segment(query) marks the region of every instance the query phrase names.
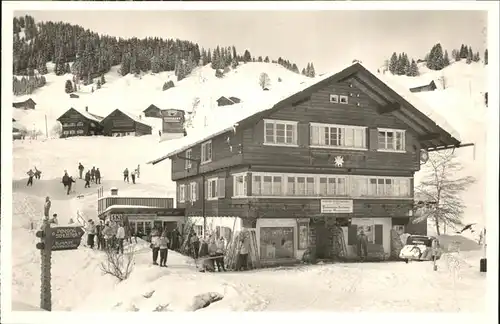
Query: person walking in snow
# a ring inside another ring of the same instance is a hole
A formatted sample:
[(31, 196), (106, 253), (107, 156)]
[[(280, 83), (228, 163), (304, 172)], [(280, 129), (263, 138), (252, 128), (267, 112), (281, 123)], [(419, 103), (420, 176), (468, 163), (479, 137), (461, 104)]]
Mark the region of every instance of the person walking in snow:
[(136, 171), (134, 170), (131, 174), (131, 176), (133, 184), (135, 184), (136, 175)]
[(123, 172), (124, 178), (124, 182), (127, 181), (125, 182), (129, 182), (129, 171), (127, 167)]
[(89, 169), (85, 175), (85, 184), (84, 188), (90, 188), (91, 174)]
[(160, 261), (160, 267), (167, 267), (166, 262), (167, 262), (168, 254), (168, 250), (169, 244), (170, 242), (168, 238), (168, 234), (166, 230), (164, 230), (159, 240)]
[(68, 180), (67, 189), (67, 195), (69, 195), (71, 191), (72, 185), (72, 184), (76, 182), (71, 175)]
[(51, 205), (50, 197), (48, 195), (45, 200), (44, 209), (44, 215), (47, 219), (49, 216)]
[(29, 176), (27, 183), (26, 187), (27, 186), (31, 186), (33, 185), (33, 181), (34, 173), (31, 169), (27, 172), (28, 178)]
[(151, 233), (151, 242), (150, 246), (152, 250), (153, 265), (158, 265), (157, 261), (160, 247), (160, 238), (159, 233), (157, 229), (153, 229)]
[(96, 232), (96, 226), (91, 218), (88, 222), (87, 230), (88, 234), (87, 240), (87, 244), (92, 250), (94, 247), (95, 238)]
[(79, 172), (79, 178), (82, 179), (84, 168), (84, 167), (81, 163), (80, 161), (79, 164), (78, 168)]
[(64, 189), (66, 189), (68, 185), (69, 181), (69, 176), (66, 170), (64, 170), (64, 174), (62, 178), (62, 182), (64, 186)]
[(95, 173), (95, 183), (97, 184), (101, 184), (101, 174), (99, 168), (96, 168)]
[(125, 233), (125, 229), (122, 222), (118, 226), (116, 235), (117, 245), (117, 252), (123, 254), (124, 252), (124, 247)]
[(95, 182), (95, 166), (90, 170), (91, 182)]
[(41, 174), (42, 172), (36, 168), (36, 165), (34, 168), (35, 170), (34, 175), (35, 179), (39, 179), (38, 180), (41, 178)]
[(172, 231), (171, 236), (171, 249), (175, 251), (179, 248), (179, 241), (180, 233), (178, 229), (176, 228), (175, 227)]

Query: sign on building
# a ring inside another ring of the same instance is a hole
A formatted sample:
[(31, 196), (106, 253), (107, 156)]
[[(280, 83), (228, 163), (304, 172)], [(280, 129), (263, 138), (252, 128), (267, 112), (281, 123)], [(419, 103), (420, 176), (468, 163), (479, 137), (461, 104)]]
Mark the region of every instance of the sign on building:
[(109, 221), (120, 222), (123, 220), (123, 214), (110, 214), (108, 217), (108, 219)]
[(343, 199), (322, 199), (321, 202), (321, 213), (327, 214), (332, 213), (352, 213), (353, 211), (353, 200)]

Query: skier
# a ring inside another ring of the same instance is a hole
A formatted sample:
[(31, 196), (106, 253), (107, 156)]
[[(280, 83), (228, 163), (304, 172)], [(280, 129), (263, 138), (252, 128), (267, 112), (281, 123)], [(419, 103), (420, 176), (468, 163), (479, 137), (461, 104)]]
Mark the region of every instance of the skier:
[(64, 170), (64, 176), (62, 178), (62, 182), (64, 186), (65, 190), (68, 185), (69, 181), (69, 176), (66, 170)]
[(133, 184), (135, 184), (136, 173), (135, 169), (131, 174), (131, 176)]
[(35, 174), (34, 173), (31, 169), (27, 172), (27, 173), (29, 177), (27, 184), (27, 186), (32, 186), (33, 184), (33, 178)]
[(67, 187), (67, 195), (69, 195), (71, 191), (72, 186), (73, 185), (71, 184), (76, 182), (72, 177), (71, 175), (68, 180)]
[(95, 173), (96, 169), (95, 171), (95, 166), (91, 169), (90, 174), (92, 183), (93, 182), (95, 182)]
[(95, 183), (97, 184), (101, 184), (101, 174), (99, 169), (98, 167), (95, 171)]
[(39, 179), (41, 178), (41, 174), (42, 172), (36, 168), (36, 166), (34, 167), (35, 171), (34, 173), (35, 179)]
[(89, 169), (85, 175), (85, 184), (84, 188), (90, 188), (91, 174)]
[(126, 168), (123, 173), (124, 177), (124, 182), (127, 181), (125, 182), (129, 182), (129, 172), (128, 168)]
[(49, 216), (50, 209), (51, 207), (51, 203), (50, 198), (51, 197), (47, 196), (46, 199), (44, 206), (44, 215), (47, 219)]
[(84, 167), (81, 163), (80, 161), (78, 168), (79, 172), (79, 178), (82, 179), (84, 168)]

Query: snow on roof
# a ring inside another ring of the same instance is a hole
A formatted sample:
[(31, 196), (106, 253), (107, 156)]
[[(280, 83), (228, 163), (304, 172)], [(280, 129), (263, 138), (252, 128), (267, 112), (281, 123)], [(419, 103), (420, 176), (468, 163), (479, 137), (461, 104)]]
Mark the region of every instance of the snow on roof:
[(74, 107), (70, 107), (75, 110), (81, 114), (86, 118), (90, 120), (97, 121), (95, 122), (100, 122), (103, 118), (103, 117), (90, 113), (84, 109)]
[(127, 116), (132, 119), (136, 122), (143, 124), (143, 125), (151, 127), (151, 126), (138, 116), (129, 112), (125, 111), (121, 109), (116, 109), (118, 110)]
[(439, 126), (460, 142), (461, 142), (460, 136), (458, 132), (448, 123), (444, 117), (439, 114), (436, 110), (431, 107), (425, 102), (419, 98), (407, 88), (402, 85), (391, 78), (379, 73), (375, 73), (364, 67), (383, 82), (389, 87), (396, 92), (413, 106), (432, 120)]

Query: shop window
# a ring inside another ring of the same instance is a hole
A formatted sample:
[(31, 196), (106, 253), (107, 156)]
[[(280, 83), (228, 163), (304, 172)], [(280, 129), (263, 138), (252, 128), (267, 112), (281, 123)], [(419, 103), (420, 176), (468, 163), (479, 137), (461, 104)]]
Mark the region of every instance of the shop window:
[(298, 227), (298, 249), (300, 250), (304, 250), (308, 248), (309, 234), (309, 227), (308, 222), (299, 222)]
[(145, 235), (145, 233), (144, 222), (137, 222), (136, 226), (137, 232), (136, 230), (137, 236), (141, 236)]
[(148, 236), (151, 234), (152, 226), (151, 222), (145, 222), (145, 235)]
[(294, 258), (294, 231), (293, 227), (260, 227), (260, 253), (261, 259), (269, 259), (267, 260), (276, 259), (290, 259)]
[(195, 232), (197, 236), (201, 237), (203, 234), (203, 226), (201, 225), (195, 225), (194, 224), (193, 229)]

